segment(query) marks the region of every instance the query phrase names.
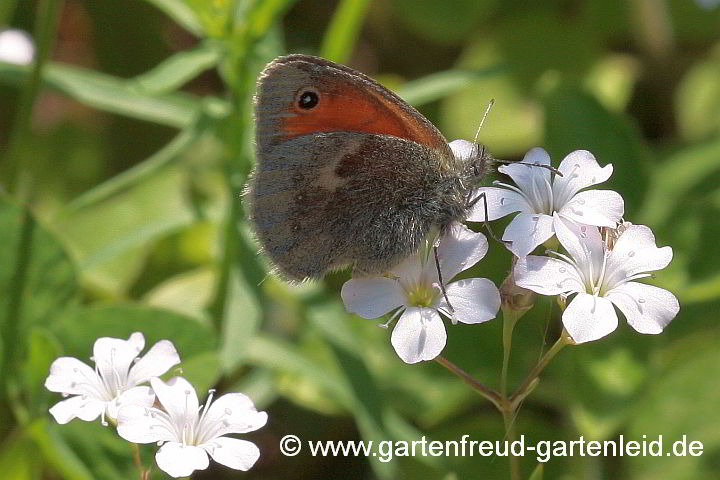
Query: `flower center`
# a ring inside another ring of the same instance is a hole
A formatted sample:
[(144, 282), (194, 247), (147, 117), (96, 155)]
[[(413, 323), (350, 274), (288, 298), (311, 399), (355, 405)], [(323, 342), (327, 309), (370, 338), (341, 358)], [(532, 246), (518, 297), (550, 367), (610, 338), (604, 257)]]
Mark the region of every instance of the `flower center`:
[(405, 290), (408, 302), (408, 305), (419, 307), (432, 307), (436, 299), (438, 292), (436, 288), (423, 282), (419, 282), (406, 286)]

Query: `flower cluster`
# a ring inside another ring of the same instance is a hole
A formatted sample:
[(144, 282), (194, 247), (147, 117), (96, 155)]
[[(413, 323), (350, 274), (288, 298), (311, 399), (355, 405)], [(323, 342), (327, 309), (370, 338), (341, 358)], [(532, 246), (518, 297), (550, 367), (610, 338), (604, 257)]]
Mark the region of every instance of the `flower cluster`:
[[(611, 164), (601, 167), (590, 152), (583, 150), (574, 151), (565, 157), (556, 171), (551, 171), (549, 154), (541, 148), (534, 148), (525, 155), (523, 162), (499, 167), (515, 184), (495, 182), (495, 186), (478, 188), (474, 193), (472, 209), (466, 220), (485, 223), (517, 212), (501, 237), (515, 257), (508, 284), (522, 292), (559, 296), (569, 301), (562, 317), (563, 325), (575, 344), (596, 340), (615, 330), (618, 320), (613, 304), (619, 309), (633, 328), (642, 333), (659, 333), (679, 312), (679, 304), (672, 292), (636, 281), (668, 265), (672, 257), (671, 247), (658, 248), (649, 227), (623, 222), (624, 202), (618, 192), (588, 188), (608, 180), (614, 170)], [(442, 282), (475, 265), (487, 253), (488, 245), (484, 236), (458, 224), (452, 226), (437, 243), (435, 258), (425, 249), (382, 276), (350, 279), (342, 288), (342, 298), (348, 311), (370, 319), (395, 311), (385, 326), (398, 319), (390, 339), (397, 353), (407, 364), (433, 359), (443, 351), (447, 337), (441, 315), (457, 323), (476, 324), (494, 318), (500, 306), (500, 296), (493, 282), (482, 278), (466, 279), (447, 284)], [(457, 158), (463, 159), (472, 145), (463, 140), (449, 144)], [(563, 246), (564, 252), (548, 251), (549, 256), (530, 255), (543, 244), (549, 247)]]
[(204, 407), (200, 407), (196, 391), (188, 381), (180, 376), (164, 382), (158, 378), (181, 361), (171, 341), (163, 340), (155, 344), (142, 358), (137, 358), (145, 343), (142, 333), (135, 332), (126, 340), (104, 337), (95, 341), (92, 359), (95, 363), (95, 370), (73, 357), (60, 357), (53, 362), (45, 385), (49, 390), (71, 397), (52, 406), (50, 412), (59, 424), (64, 424), (75, 418), (91, 422), (100, 417), (106, 426), (105, 418), (117, 426), (118, 435), (133, 443), (157, 443), (162, 445), (156, 454), (156, 461), (159, 468), (175, 478), (190, 475), (193, 471), (207, 468), (209, 464), (208, 454), (217, 462), (234, 469), (249, 470), (261, 455), (258, 449), (252, 442), (225, 436), (234, 433), (244, 433), (260, 429), (267, 422), (267, 413), (257, 411), (252, 401), (245, 395), (238, 393), (225, 394), (212, 402), (213, 390)]

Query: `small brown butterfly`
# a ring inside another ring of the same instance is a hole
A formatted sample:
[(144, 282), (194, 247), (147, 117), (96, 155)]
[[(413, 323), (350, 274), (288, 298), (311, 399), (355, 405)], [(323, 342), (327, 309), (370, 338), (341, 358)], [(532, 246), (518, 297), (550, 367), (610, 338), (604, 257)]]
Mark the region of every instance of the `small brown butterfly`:
[(258, 80), (255, 110), (257, 163), (247, 189), (250, 205), (250, 217), (261, 245), (280, 271), (292, 280), (319, 278), (329, 271), (349, 265), (366, 274), (377, 274), (385, 272), (416, 251), (431, 233), (442, 232), (453, 222), (463, 220), (472, 206), (471, 192), (478, 187), (493, 161), (482, 146), (463, 141), (465, 154), (456, 157), (442, 134), (420, 113), (397, 96), (367, 76), (350, 68), (321, 58), (304, 55), (278, 57), (265, 68)]

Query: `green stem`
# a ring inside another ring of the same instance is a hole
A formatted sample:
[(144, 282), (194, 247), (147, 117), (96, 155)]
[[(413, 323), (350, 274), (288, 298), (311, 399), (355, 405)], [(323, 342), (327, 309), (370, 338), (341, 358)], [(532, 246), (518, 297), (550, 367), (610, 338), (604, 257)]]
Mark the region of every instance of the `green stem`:
[(501, 377), (501, 382), (500, 393), (502, 397), (507, 398), (507, 381), (512, 342), (512, 334), (518, 318), (517, 316), (513, 315), (503, 314), (503, 359)]
[(520, 403), (534, 389), (537, 384), (539, 376), (551, 361), (564, 347), (573, 343), (571, 338), (564, 329), (563, 332), (553, 346), (544, 354), (536, 365), (531, 371), (520, 386), (510, 397), (509, 401), (513, 411), (515, 411)]
[[(516, 410), (511, 410), (506, 408), (502, 410), (503, 419), (506, 433), (505, 436), (505, 440), (510, 444), (515, 441), (516, 437), (514, 423)], [(516, 456), (509, 452), (510, 476), (511, 480), (520, 480), (521, 476), (519, 457)], [(505, 404), (509, 406), (511, 404), (507, 403)]]
[(25, 143), (30, 137), (32, 110), (41, 86), (42, 72), (50, 53), (55, 35), (58, 17), (63, 4), (62, 0), (40, 0), (37, 7), (35, 36), (36, 48), (35, 59), (30, 77), (23, 87), (20, 98), (5, 158), (3, 177), (7, 179), (7, 191), (17, 194), (19, 198), (26, 200), (31, 197), (31, 189), (28, 178), (24, 178), (20, 167)]
[(495, 407), (502, 412), (504, 408), (505, 400), (498, 392), (478, 381), (468, 373), (447, 359), (441, 356), (436, 356), (435, 361), (460, 378), (482, 396), (491, 402), (492, 402)]

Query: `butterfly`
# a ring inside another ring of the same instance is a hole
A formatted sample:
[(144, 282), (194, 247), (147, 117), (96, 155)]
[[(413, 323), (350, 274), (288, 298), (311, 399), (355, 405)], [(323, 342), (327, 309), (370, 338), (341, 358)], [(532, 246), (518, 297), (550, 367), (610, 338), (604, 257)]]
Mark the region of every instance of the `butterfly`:
[(493, 159), (482, 146), (462, 140), (454, 141), (455, 152), (435, 126), (405, 101), (369, 77), (355, 70), (319, 57), (297, 54), (275, 58), (259, 76), (255, 101), (256, 151), (257, 161), (246, 190), (250, 219), (262, 248), (283, 275), (292, 280), (320, 278), (330, 271), (350, 265), (363, 274), (383, 274), (417, 250), (430, 235), (443, 233), (453, 222), (464, 220), (476, 199), (470, 198), (493, 164)]

